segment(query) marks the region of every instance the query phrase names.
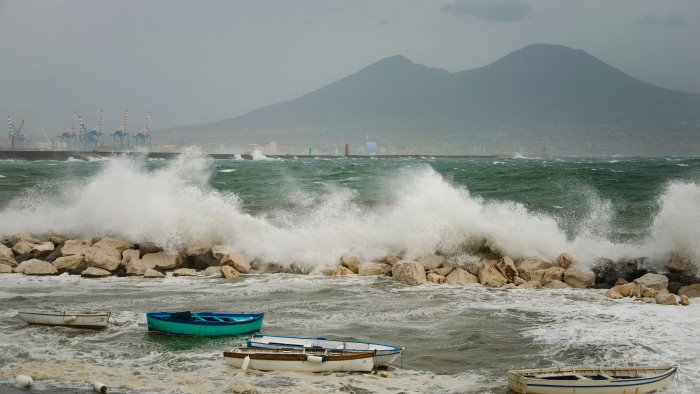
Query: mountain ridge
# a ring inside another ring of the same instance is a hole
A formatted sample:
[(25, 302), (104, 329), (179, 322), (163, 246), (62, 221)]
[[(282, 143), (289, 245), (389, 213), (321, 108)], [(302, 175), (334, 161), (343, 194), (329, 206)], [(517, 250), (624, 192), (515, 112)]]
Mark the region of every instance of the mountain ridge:
[(478, 68), (451, 73), (445, 70), (415, 63), (400, 54), (384, 58), (346, 77), (291, 100), (263, 107), (234, 118), (187, 128), (221, 137), (288, 139), (302, 138), (329, 142), (349, 134), (370, 134), (393, 142), (411, 137), (423, 144), (432, 137), (440, 139), (446, 136), (478, 137), (487, 141), (489, 136), (541, 140), (554, 131), (538, 132), (534, 129), (562, 128), (561, 135), (571, 134), (574, 129), (608, 127), (610, 137), (629, 136), (630, 128), (642, 129), (669, 126), (700, 121), (700, 95), (667, 89), (650, 84), (633, 77), (582, 50), (551, 44), (533, 44), (510, 53), (490, 64)]

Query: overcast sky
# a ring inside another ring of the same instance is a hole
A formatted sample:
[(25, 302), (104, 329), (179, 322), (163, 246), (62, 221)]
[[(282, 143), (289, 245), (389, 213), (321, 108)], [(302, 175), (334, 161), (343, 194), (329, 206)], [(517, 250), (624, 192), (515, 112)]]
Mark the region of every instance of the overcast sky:
[(633, 76), (659, 86), (700, 93), (700, 0), (505, 0), (289, 1), (285, 0), (221, 1), (126, 0), (114, 1), (78, 0), (50, 1), (0, 0), (0, 114), (27, 120), (26, 126), (34, 135), (43, 127), (51, 138), (69, 126), (72, 110), (82, 113), (88, 126), (94, 126), (99, 109), (105, 109), (106, 130), (118, 129), (124, 108), (130, 110), (130, 130), (143, 128), (145, 111), (152, 110), (155, 128), (204, 123), (229, 118), (271, 103), (289, 100), (355, 72), (384, 57), (401, 54), (418, 63), (454, 72), (482, 66), (531, 43), (554, 43), (582, 49)]

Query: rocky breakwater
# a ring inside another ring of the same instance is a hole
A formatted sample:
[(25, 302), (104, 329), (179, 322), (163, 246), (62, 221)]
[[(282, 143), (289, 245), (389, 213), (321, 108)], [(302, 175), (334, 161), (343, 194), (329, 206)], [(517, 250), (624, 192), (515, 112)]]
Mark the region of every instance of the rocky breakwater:
[[(465, 264), (457, 264), (449, 261), (443, 256), (433, 255), (417, 260), (405, 260), (396, 255), (389, 255), (378, 261), (364, 262), (356, 256), (344, 255), (332, 276), (371, 275), (388, 275), (399, 281), (412, 285), (429, 283), (469, 287), (480, 286), (509, 289), (531, 289), (604, 288), (607, 284), (600, 274), (600, 264), (592, 269), (580, 263), (571, 255), (564, 253), (551, 261), (536, 257), (530, 257), (514, 259), (508, 256), (502, 256), (494, 259), (493, 255)], [(628, 260), (618, 263), (613, 263), (619, 276), (615, 278), (615, 286), (608, 291), (606, 299), (618, 299), (629, 296), (638, 298), (645, 302), (652, 302), (669, 305), (689, 305), (689, 297), (700, 296), (700, 283), (678, 288), (679, 297), (668, 290), (669, 276), (674, 277), (678, 272), (670, 271), (665, 275), (653, 273), (637, 268), (625, 270), (618, 267), (632, 267)], [(685, 260), (682, 274), (689, 280), (700, 281), (687, 272), (694, 272), (694, 266)], [(667, 265), (671, 269), (679, 265), (677, 256), (673, 256)], [(628, 282), (622, 277), (628, 274), (635, 276), (633, 284)]]
[(142, 276), (146, 278), (162, 278), (166, 276), (166, 272), (171, 271), (173, 276), (194, 276), (236, 278), (251, 271), (251, 262), (244, 256), (231, 252), (223, 245), (214, 245), (192, 244), (175, 253), (166, 251), (151, 242), (135, 243), (112, 238), (84, 239), (69, 239), (59, 236), (52, 236), (43, 241), (26, 234), (16, 234), (11, 237), (4, 238), (0, 244), (0, 273), (20, 273), (26, 275), (56, 275), (65, 273), (92, 278), (112, 276)]
[[(564, 253), (552, 260), (535, 257), (513, 258), (488, 250), (469, 256), (469, 263), (462, 259), (434, 254), (418, 259), (406, 259), (400, 255), (390, 254), (379, 260), (365, 261), (354, 255), (343, 255), (334, 271), (323, 271), (330, 276), (372, 276), (383, 275), (411, 285), (428, 283), (466, 287), (479, 286), (509, 289), (529, 289), (608, 288), (607, 299), (633, 297), (646, 302), (674, 305), (687, 305), (692, 297), (700, 297), (700, 281), (695, 264), (685, 258), (674, 254), (657, 273), (645, 258), (615, 261), (603, 259), (591, 265), (578, 262), (573, 256)], [(224, 245), (191, 244), (175, 252), (164, 250), (156, 244), (145, 242), (136, 243), (112, 238), (70, 239), (55, 235), (38, 239), (26, 234), (15, 234), (3, 239), (0, 245), (0, 273), (20, 273), (26, 275), (55, 275), (65, 273), (94, 278), (113, 276), (142, 276), (146, 278), (164, 278), (169, 271), (175, 276), (223, 277), (232, 280), (250, 272), (309, 274), (312, 268), (299, 263), (284, 264), (250, 259)]]

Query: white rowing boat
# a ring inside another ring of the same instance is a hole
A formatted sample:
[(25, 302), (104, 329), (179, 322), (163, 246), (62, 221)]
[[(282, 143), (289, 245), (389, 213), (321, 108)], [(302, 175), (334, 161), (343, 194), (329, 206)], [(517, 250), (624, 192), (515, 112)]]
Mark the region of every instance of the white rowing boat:
[(524, 394), (618, 394), (640, 394), (657, 392), (667, 387), (677, 373), (677, 365), (660, 366), (600, 367), (577, 367), (530, 369), (509, 371), (508, 376), (509, 386), (515, 393)]
[(29, 324), (36, 325), (62, 326), (78, 328), (99, 329), (105, 328), (108, 324), (109, 317), (111, 316), (111, 312), (88, 312), (66, 311), (19, 311), (19, 318)]
[(236, 348), (228, 352), (224, 352), (224, 357), (227, 364), (243, 370), (252, 369), (266, 371), (278, 370), (304, 372), (371, 372), (375, 366), (375, 352), (353, 352), (334, 350), (283, 349)]
[(251, 337), (247, 342), (247, 346), (251, 348), (294, 348), (314, 350), (314, 349), (329, 350), (341, 350), (353, 352), (376, 352), (376, 358), (375, 362), (378, 367), (387, 367), (394, 362), (403, 351), (402, 347), (366, 342), (361, 342), (320, 338), (310, 338), (287, 336), (276, 336), (257, 334)]

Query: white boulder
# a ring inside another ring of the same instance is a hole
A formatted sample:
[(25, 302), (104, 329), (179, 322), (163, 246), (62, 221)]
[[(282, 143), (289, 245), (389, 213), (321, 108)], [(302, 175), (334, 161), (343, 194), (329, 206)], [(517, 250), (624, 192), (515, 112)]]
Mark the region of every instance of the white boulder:
[(395, 279), (408, 284), (415, 285), (426, 283), (427, 280), (424, 267), (419, 263), (415, 261), (407, 261), (403, 260), (396, 263), (392, 268), (392, 275)]

